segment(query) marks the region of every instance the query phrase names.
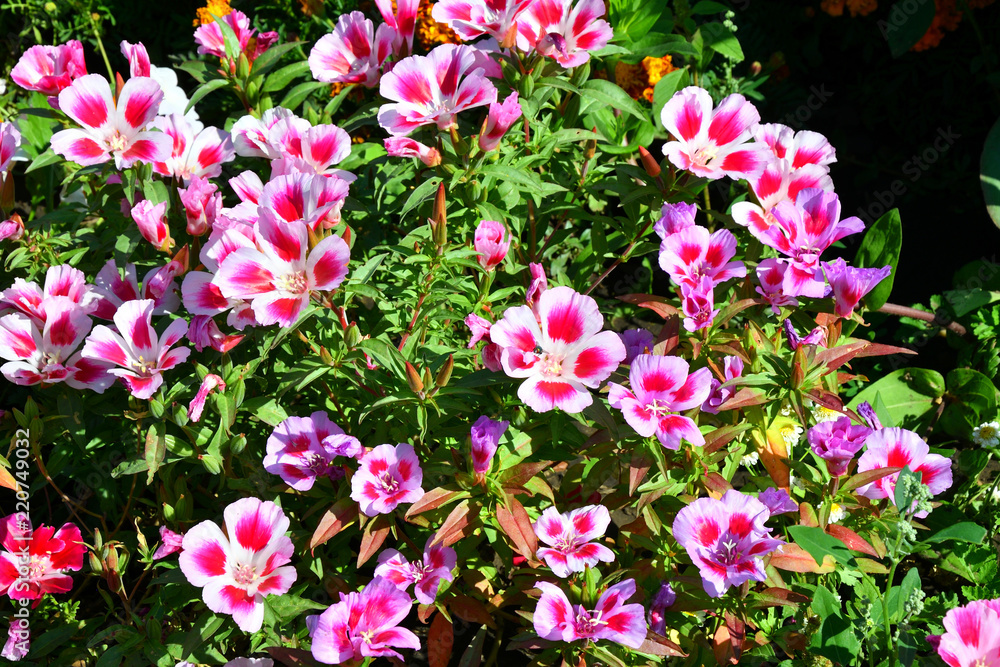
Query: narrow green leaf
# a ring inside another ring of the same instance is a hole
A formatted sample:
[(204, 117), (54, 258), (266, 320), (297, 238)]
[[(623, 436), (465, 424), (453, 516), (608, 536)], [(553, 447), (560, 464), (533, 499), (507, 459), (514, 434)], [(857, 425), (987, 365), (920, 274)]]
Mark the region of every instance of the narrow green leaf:
[(230, 83), (225, 79), (213, 79), (198, 87), (193, 93), (185, 109), (185, 114), (192, 109), (194, 105), (210, 93), (221, 88), (225, 87)]
[(855, 258), (854, 265), (863, 268), (881, 268), (888, 265), (893, 268), (889, 276), (881, 281), (864, 299), (865, 306), (872, 311), (880, 308), (888, 301), (894, 281), (902, 244), (902, 228), (898, 209), (892, 209), (879, 218), (866, 232)]

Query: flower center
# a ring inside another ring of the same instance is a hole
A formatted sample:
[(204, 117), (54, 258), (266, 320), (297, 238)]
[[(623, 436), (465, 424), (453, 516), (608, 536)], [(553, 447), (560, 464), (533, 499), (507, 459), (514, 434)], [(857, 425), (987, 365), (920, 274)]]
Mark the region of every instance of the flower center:
[(564, 552), (571, 552), (576, 550), (581, 545), (582, 541), (579, 535), (576, 535), (569, 532), (564, 532), (555, 542), (555, 548), (559, 551)]
[(559, 377), (562, 373), (562, 366), (563, 358), (559, 356), (546, 353), (542, 353), (540, 360), (540, 367), (542, 375), (546, 377)]
[(315, 475), (320, 476), (326, 472), (328, 465), (327, 459), (319, 454), (313, 453), (305, 457), (305, 468)]
[(647, 411), (654, 415), (656, 418), (661, 418), (672, 412), (668, 404), (660, 399), (654, 399), (649, 403), (647, 405)]
[(378, 478), (383, 490), (387, 493), (392, 493), (398, 490), (399, 486), (399, 482), (393, 476), (389, 471), (384, 471)]
[(122, 152), (128, 147), (128, 139), (120, 133), (122, 132), (116, 130), (113, 136), (111, 136), (108, 142), (112, 152)]
[(414, 583), (419, 583), (425, 576), (429, 568), (421, 561), (411, 564), (411, 572)]
[(719, 147), (713, 144), (708, 144), (710, 145), (698, 149), (691, 157), (692, 162), (700, 166), (707, 166), (708, 162), (716, 158), (718, 153)]
[(301, 294), (305, 292), (307, 287), (307, 279), (305, 271), (300, 271), (277, 277), (274, 285), (280, 290), (292, 294)]
[(375, 629), (369, 629), (361, 632), (359, 636), (362, 642), (370, 645), (373, 639), (375, 633)]
[(143, 356), (139, 354), (138, 359), (132, 362), (133, 367), (140, 373), (145, 375), (149, 373), (152, 369), (154, 365), (152, 361), (145, 360)]
[(27, 564), (27, 579), (37, 579), (43, 577), (50, 568), (50, 562), (48, 556), (41, 556), (31, 555)]
[(258, 578), (254, 566), (241, 564), (236, 566), (233, 575), (236, 583), (242, 586), (249, 586)]
[(744, 555), (740, 540), (728, 532), (720, 542), (716, 552), (717, 559), (720, 564), (728, 566), (732, 566), (744, 560)]
[(576, 618), (575, 623), (577, 634), (583, 637), (592, 637), (602, 625), (607, 625), (607, 622), (601, 620), (601, 612), (598, 611), (590, 612), (581, 609)]

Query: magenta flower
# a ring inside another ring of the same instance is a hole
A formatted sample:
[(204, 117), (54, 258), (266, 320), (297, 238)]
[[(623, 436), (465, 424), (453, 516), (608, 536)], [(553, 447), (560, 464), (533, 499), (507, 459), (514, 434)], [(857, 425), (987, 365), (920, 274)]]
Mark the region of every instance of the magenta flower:
[(12, 310), (24, 314), (37, 324), (39, 328), (43, 327), (47, 318), (43, 304), (51, 297), (66, 296), (84, 312), (89, 314), (95, 310), (98, 297), (93, 288), (87, 284), (85, 275), (79, 270), (67, 264), (49, 267), (46, 273), (44, 284), (41, 288), (35, 283), (16, 278), (12, 286), (0, 293), (0, 313)]
[(183, 534), (177, 533), (169, 529), (165, 526), (161, 526), (159, 532), (161, 540), (161, 544), (154, 553), (152, 557), (155, 560), (161, 559), (181, 550), (183, 546)]
[(316, 411), (309, 417), (288, 417), (275, 428), (267, 442), (267, 453), (262, 462), (266, 471), (279, 476), (290, 487), (301, 492), (311, 489), (316, 479), (324, 476), (334, 480), (344, 476), (344, 471), (333, 463), (337, 457), (360, 458), (365, 452), (360, 442), (355, 438), (346, 434), (340, 427), (331, 421), (326, 412)]
[(498, 447), (500, 439), (507, 429), (510, 422), (505, 420), (501, 421), (495, 421), (483, 415), (471, 426), (471, 455), (473, 471), (477, 475), (489, 472), (493, 458)]
[(159, 250), (166, 252), (174, 245), (170, 235), (169, 228), (166, 217), (167, 202), (162, 202), (154, 205), (151, 201), (145, 199), (136, 203), (131, 210), (131, 217), (136, 223), (143, 238)]
[(398, 157), (402, 157), (419, 158), (427, 167), (434, 167), (441, 164), (442, 158), (440, 152), (435, 148), (429, 147), (415, 140), (405, 137), (389, 137), (384, 140), (384, 145), (389, 156)]
[(2, 122), (0, 125), (0, 183), (2, 183), (13, 158), (17, 155), (21, 145), (22, 140), (22, 136), (16, 124), (12, 122)]
[(529, 270), (531, 274), (531, 281), (527, 290), (525, 298), (526, 303), (531, 309), (535, 315), (537, 321), (541, 321), (538, 310), (540, 297), (548, 288), (548, 284), (543, 265), (536, 263), (529, 263)]
[(720, 406), (732, 397), (737, 391), (738, 387), (721, 387), (722, 384), (742, 376), (744, 368), (744, 363), (742, 359), (736, 356), (726, 356), (723, 361), (723, 381), (711, 378), (711, 388), (709, 396), (701, 406), (701, 411), (717, 415)]
[(420, 648), (420, 640), (409, 630), (398, 626), (408, 615), (412, 606), (411, 598), (386, 578), (377, 577), (359, 593), (340, 594), (340, 601), (332, 605), (321, 614), (308, 616), (306, 622), (312, 642), (312, 655), (316, 660), (325, 664), (339, 664), (349, 661), (361, 662), (364, 658), (381, 656), (402, 659), (396, 648)]
[(179, 562), (180, 568), (190, 584), (202, 588), (205, 602), (209, 609), (219, 614), (231, 614), (241, 630), (250, 633), (258, 631), (263, 624), (264, 596), (285, 594), (298, 577), (295, 568), (289, 565), (294, 549), (291, 539), (285, 535), (290, 523), (281, 508), (271, 502), (253, 498), (244, 498), (231, 504), (224, 510), (225, 532), (213, 521), (204, 521), (191, 528), (184, 536)]
[(822, 422), (816, 425), (808, 431), (807, 438), (814, 453), (826, 461), (828, 470), (832, 477), (838, 477), (847, 473), (849, 464), (856, 454), (864, 446), (866, 439), (874, 431), (866, 426), (853, 425), (849, 417), (841, 416), (835, 420)]
[(210, 392), (216, 389), (220, 391), (225, 391), (226, 386), (221, 377), (214, 374), (207, 374), (203, 380), (198, 391), (188, 407), (188, 415), (191, 422), (196, 423), (200, 421), (206, 400)]
[(771, 487), (763, 491), (758, 494), (758, 500), (765, 505), (771, 516), (786, 513), (795, 512), (799, 512), (799, 504), (792, 499), (786, 490)]
[(608, 509), (602, 505), (591, 505), (573, 510), (565, 514), (560, 514), (555, 507), (548, 507), (533, 525), (534, 531), (540, 540), (550, 546), (537, 549), (537, 554), (549, 567), (557, 577), (566, 578), (577, 572), (584, 572), (587, 567), (596, 567), (599, 562), (613, 562), (615, 558), (614, 553), (607, 547), (595, 541), (604, 536), (611, 520)]
[(690, 86), (674, 94), (661, 111), (662, 123), (675, 139), (664, 146), (663, 152), (675, 166), (712, 180), (728, 176), (735, 179), (753, 178), (761, 174), (769, 161), (767, 147), (751, 142), (753, 130), (761, 118), (756, 108), (741, 95), (735, 94), (728, 96), (714, 109), (710, 94), (702, 88)]
[(623, 343), (626, 349), (626, 356), (623, 362), (630, 365), (639, 354), (651, 354), (655, 345), (653, 334), (649, 331), (645, 329), (631, 329), (622, 332), (621, 337)]
[(71, 85), (73, 81), (87, 74), (82, 43), (76, 40), (71, 40), (62, 45), (56, 46), (39, 45), (30, 47), (21, 57), (10, 73), (11, 79), (21, 87), (27, 90), (40, 92), (50, 97), (49, 103), (58, 108), (58, 104), (53, 104), (60, 92)]
[(125, 56), (129, 63), (131, 77), (149, 77), (151, 74), (151, 63), (146, 48), (141, 42), (133, 44), (123, 40), (120, 44), (120, 49), (123, 56)]
[(720, 229), (711, 234), (705, 227), (695, 225), (687, 227), (668, 236), (662, 241), (659, 256), (659, 263), (662, 269), (669, 274), (676, 284), (696, 287), (703, 278), (707, 278), (713, 286), (737, 277), (746, 277), (746, 268), (742, 261), (732, 259), (736, 255), (737, 243), (735, 236), (727, 229)]
[(495, 102), (490, 104), (489, 111), (478, 138), (478, 145), (481, 151), (488, 152), (497, 148), (501, 139), (515, 122), (522, 116), (522, 110), (518, 100), (518, 94), (515, 90), (500, 104)]
[(378, 113), (378, 123), (392, 135), (406, 135), (424, 125), (435, 124), (444, 131), (456, 123), (456, 116), (463, 111), (496, 102), (497, 90), (487, 77), (501, 77), (501, 69), (488, 53), (466, 45), (443, 44), (435, 48), (426, 56), (411, 56), (400, 61), (380, 81), (380, 94), (394, 103), (383, 104)]
[[(889, 467), (901, 467), (908, 466), (910, 470), (921, 475), (921, 482), (928, 486), (932, 496), (942, 493), (952, 485), (953, 480), (950, 459), (937, 454), (930, 453), (927, 443), (916, 433), (900, 428), (884, 428), (869, 435), (865, 442), (866, 449), (859, 460), (857, 472), (863, 472)], [(895, 505), (895, 488), (899, 475), (895, 473), (858, 488), (857, 493), (872, 499), (888, 498)], [(920, 518), (925, 517), (929, 512), (921, 511), (914, 515)]]
[(676, 595), (669, 583), (663, 582), (654, 597), (651, 603), (647, 620), (650, 630), (661, 635), (666, 635), (666, 619), (664, 615), (665, 610), (673, 605), (676, 600)]
[(446, 24), (464, 40), (470, 41), (484, 35), (492, 36), (500, 43), (510, 47), (513, 43), (513, 35), (517, 28), (518, 18), (533, 0), (441, 0), (432, 6), (432, 18), (437, 22)]
[(390, 25), (383, 23), (376, 32), (373, 22), (358, 10), (340, 16), (333, 32), (321, 37), (310, 52), (308, 59), (310, 70), (317, 81), (332, 83), (359, 84), (372, 88), (378, 84), (381, 67), (392, 54), (396, 32)]
[(733, 204), (731, 213), (735, 222), (749, 229), (751, 233), (758, 237), (776, 222), (771, 210), (782, 201), (794, 202), (800, 191), (809, 188), (817, 188), (830, 192), (835, 188), (826, 167), (810, 163), (794, 170), (787, 159), (772, 159), (761, 174), (749, 180), (749, 185), (760, 204), (749, 201), (738, 202)]
[(714, 308), (714, 286), (710, 277), (704, 276), (695, 286), (685, 283), (681, 285), (682, 311), (685, 316), (683, 323), (686, 330), (692, 332), (711, 326), (715, 318), (722, 310)]
[(1000, 664), (1000, 599), (992, 600), (975, 600), (966, 605), (949, 610), (942, 621), (946, 632), (936, 638), (936, 652), (949, 667), (994, 667)]
[[(348, 183), (338, 177), (304, 173), (294, 173), (275, 177), (264, 186), (260, 194), (257, 210), (261, 208), (268, 209), (286, 222), (304, 221), (313, 232), (334, 227), (340, 221), (342, 208), (349, 190)], [(259, 222), (259, 216), (255, 216), (254, 222)]]
[(392, 549), (383, 550), (378, 559), (379, 564), (374, 573), (375, 578), (383, 577), (391, 582), (401, 591), (406, 591), (411, 584), (415, 584), (414, 593), (419, 603), (429, 605), (434, 603), (441, 581), (453, 581), (452, 571), (458, 562), (455, 550), (442, 544), (432, 545), (434, 538), (433, 534), (427, 541), (422, 559), (411, 563), (397, 551)]
[(70, 592), (73, 583), (68, 571), (80, 571), (86, 551), (79, 528), (75, 524), (65, 523), (58, 531), (53, 527), (42, 525), (34, 529), (26, 513), (19, 512), (0, 519), (0, 544), (4, 549), (0, 554), (0, 595), (6, 594), (13, 600), (33, 600), (34, 608), (45, 594)]
[(59, 108), (83, 127), (61, 130), (51, 137), (51, 150), (67, 159), (85, 166), (103, 163), (113, 159), (119, 170), (128, 168), (138, 161), (152, 163), (166, 160), (171, 151), (171, 141), (169, 135), (145, 129), (155, 117), (163, 95), (158, 82), (146, 77), (131, 77), (124, 85), (117, 99), (113, 99), (110, 84), (102, 75), (90, 74), (79, 78), (59, 94)]
[(245, 336), (236, 334), (227, 335), (222, 332), (216, 323), (211, 317), (204, 315), (192, 315), (187, 335), (188, 340), (194, 345), (196, 351), (200, 352), (208, 346), (220, 353), (228, 352), (241, 342)]
[(838, 258), (832, 262), (823, 264), (827, 280), (832, 288), (835, 301), (834, 311), (838, 316), (847, 318), (851, 317), (860, 300), (879, 284), (884, 279), (890, 275), (892, 271), (891, 265), (876, 269), (868, 269), (849, 267), (842, 258)]
[(471, 349), (481, 340), (490, 336), (491, 323), (487, 320), (474, 314), (468, 314), (464, 321), (471, 331), (471, 337), (467, 348)]
[(537, 302), (539, 321), (528, 305), (510, 308), (504, 312), (503, 319), (491, 326), (490, 339), (503, 348), (501, 363), (508, 376), (525, 379), (518, 389), (518, 397), (536, 412), (544, 412), (558, 408), (570, 413), (579, 413), (594, 401), (587, 388), (595, 388), (609, 376), (625, 357), (625, 348), (617, 334), (611, 331), (602, 331), (604, 320), (594, 299), (576, 292), (568, 287), (556, 287), (543, 292)]
[(178, 194), (184, 209), (187, 222), (186, 230), (191, 236), (201, 236), (208, 232), (214, 224), (222, 205), (222, 195), (218, 191), (218, 187), (207, 179), (199, 176), (192, 176), (186, 188), (178, 188)]
[(756, 268), (756, 274), (761, 285), (755, 290), (768, 303), (773, 314), (778, 315), (782, 306), (795, 306), (799, 303), (797, 299), (784, 293), (785, 275), (789, 265), (787, 261), (773, 258), (769, 258), (761, 261)]
[(176, 296), (177, 285), (174, 279), (181, 268), (178, 262), (172, 261), (161, 267), (156, 267), (147, 272), (140, 289), (134, 264), (127, 264), (122, 275), (113, 259), (108, 261), (95, 278), (93, 291), (99, 296), (93, 316), (111, 321), (117, 311), (125, 302), (141, 299), (151, 299), (154, 303), (153, 315), (160, 315), (177, 312), (181, 300)]
[(206, 127), (199, 121), (176, 114), (165, 116), (159, 116), (152, 121), (151, 126), (160, 130), (172, 138), (172, 147), (169, 157), (163, 161), (153, 163), (154, 173), (175, 178), (188, 184), (194, 176), (206, 179), (217, 177), (221, 174), (222, 164), (231, 161), (235, 158), (235, 151), (230, 134), (215, 127)]
[(103, 325), (95, 326), (83, 345), (82, 356), (96, 362), (109, 362), (119, 368), (108, 369), (109, 373), (122, 379), (133, 396), (142, 399), (150, 399), (163, 383), (162, 373), (185, 361), (191, 352), (187, 347), (172, 349), (187, 333), (187, 323), (182, 319), (174, 320), (159, 337), (151, 324), (154, 306), (152, 299), (129, 301), (121, 305), (114, 315), (115, 330)]
[[(221, 29), (216, 21), (211, 23), (199, 26), (194, 33), (195, 42), (199, 44), (198, 53), (203, 54), (210, 54), (220, 58), (227, 58), (225, 43)], [(230, 14), (220, 17), (219, 21), (224, 21), (235, 33), (241, 53), (247, 48), (256, 30), (250, 27), (250, 19), (242, 12), (234, 9)], [(266, 43), (260, 46), (270, 46), (275, 38), (266, 33), (258, 36), (258, 42), (262, 37)], [(260, 53), (248, 54), (248, 59), (252, 60)]]
[(380, 445), (363, 456), (359, 469), (351, 479), (351, 498), (359, 503), (362, 512), (368, 517), (391, 513), (400, 503), (412, 503), (420, 499), (425, 491), (421, 488), (422, 478), (422, 469), (412, 445), (403, 443), (395, 446), (388, 444)]
[(762, 557), (776, 550), (783, 542), (770, 536), (770, 530), (763, 525), (770, 515), (766, 506), (757, 499), (735, 490), (728, 490), (721, 499), (699, 498), (679, 511), (673, 524), (673, 537), (683, 546), (701, 574), (704, 588), (710, 597), (720, 597), (731, 586), (738, 586), (747, 581), (765, 581), (767, 577), (763, 565)]
[(503, 369), (502, 360), (503, 348), (493, 342), (485, 344), (481, 352), (482, 360), (485, 367), (492, 372), (499, 372)]
[(15, 618), (11, 617), (8, 632), (8, 637), (3, 647), (0, 651), (0, 656), (12, 662), (17, 662), (24, 658), (28, 653), (30, 649), (30, 624), (28, 618)]
[(664, 203), (661, 209), (661, 216), (654, 225), (654, 231), (660, 236), (661, 240), (665, 240), (670, 236), (683, 230), (695, 226), (695, 217), (697, 210), (695, 204), (681, 203)]
[(707, 367), (689, 374), (689, 364), (681, 358), (649, 355), (638, 355), (631, 365), (629, 376), (631, 391), (615, 383), (610, 383), (608, 399), (611, 406), (621, 410), (626, 421), (640, 436), (647, 437), (655, 434), (660, 443), (668, 449), (679, 449), (681, 440), (685, 439), (697, 446), (703, 446), (705, 441), (695, 422), (690, 418), (673, 413), (688, 410), (704, 403), (711, 390), (711, 372)]
[(249, 300), (258, 323), (262, 325), (279, 324), (284, 327), (292, 326), (308, 303), (312, 291), (333, 291), (346, 277), (349, 258), (349, 247), (338, 235), (327, 236), (307, 253), (307, 227), (303, 221), (283, 222), (270, 210), (263, 208), (255, 228), (256, 247), (238, 247), (221, 262), (213, 282), (226, 299), (240, 299)]
[(581, 65), (589, 60), (590, 52), (604, 48), (613, 37), (613, 32), (609, 23), (601, 18), (606, 14), (603, 0), (581, 0), (575, 5), (569, 0), (534, 0), (517, 19), (517, 45), (520, 50), (526, 52), (534, 50), (543, 56), (555, 59), (560, 65), (567, 69)]
[(495, 267), (502, 263), (507, 254), (510, 244), (510, 239), (506, 237), (506, 229), (501, 223), (489, 220), (482, 220), (477, 227), (474, 238), (474, 247), (479, 255), (479, 263), (485, 270), (490, 271)]
[(376, 0), (376, 5), (384, 21), (394, 32), (394, 37), (392, 45), (392, 51), (397, 56), (405, 56), (412, 52), (413, 43), (419, 6), (419, 0), (399, 0), (395, 2), (396, 8), (394, 13), (392, 0)]
[(24, 231), (24, 227), (23, 222), (18, 214), (14, 213), (9, 219), (0, 222), (0, 242), (7, 239), (18, 240), (22, 238)]
[(783, 330), (788, 340), (790, 348), (794, 351), (799, 349), (803, 345), (813, 345), (826, 347), (826, 330), (821, 327), (815, 327), (809, 334), (804, 337), (800, 337), (797, 333), (790, 319), (785, 319), (783, 323)]
[(572, 605), (562, 590), (556, 585), (541, 581), (534, 586), (543, 592), (534, 611), (533, 623), (535, 631), (542, 639), (567, 642), (607, 640), (634, 648), (639, 648), (645, 640), (647, 633), (644, 607), (640, 604), (623, 604), (635, 594), (636, 587), (634, 579), (628, 579), (610, 587), (600, 596), (593, 610), (587, 610), (581, 605)]
[(816, 132), (805, 130), (796, 132), (790, 127), (776, 123), (758, 125), (753, 135), (756, 141), (767, 145), (776, 159), (788, 161), (792, 169), (797, 170), (809, 165), (818, 166), (828, 171), (830, 164), (837, 161), (835, 150), (824, 136)]

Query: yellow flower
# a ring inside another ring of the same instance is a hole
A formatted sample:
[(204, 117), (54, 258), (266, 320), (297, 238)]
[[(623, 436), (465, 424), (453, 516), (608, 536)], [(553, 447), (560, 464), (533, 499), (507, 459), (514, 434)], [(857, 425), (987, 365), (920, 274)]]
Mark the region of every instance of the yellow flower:
[(672, 63), (672, 59), (670, 55), (666, 55), (660, 58), (647, 57), (642, 60), (642, 67), (646, 70), (648, 77), (648, 87), (643, 91), (643, 95), (648, 102), (653, 102), (653, 90), (657, 83), (667, 74), (678, 69)]
[(193, 22), (194, 26), (204, 25), (212, 23), (214, 20), (213, 16), (221, 17), (230, 14), (233, 10), (229, 3), (229, 0), (207, 0), (206, 6), (197, 9), (197, 14), (198, 18)]
[(419, 44), (428, 50), (440, 44), (452, 43), (456, 44), (461, 43), (460, 38), (447, 25), (436, 22), (431, 15), (431, 10), (434, 3), (429, 0), (421, 0), (417, 14), (415, 35)]

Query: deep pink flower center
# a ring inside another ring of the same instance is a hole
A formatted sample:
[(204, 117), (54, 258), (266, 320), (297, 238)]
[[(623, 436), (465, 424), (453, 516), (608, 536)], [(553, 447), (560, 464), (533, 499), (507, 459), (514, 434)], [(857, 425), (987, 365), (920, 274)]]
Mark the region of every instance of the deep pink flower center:
[(395, 493), (399, 488), (399, 481), (388, 470), (384, 472), (377, 478), (383, 489), (386, 493)]
[(239, 564), (234, 569), (233, 576), (236, 583), (242, 586), (251, 586), (258, 577), (255, 567), (251, 565)]
[(606, 621), (601, 620), (601, 612), (598, 611), (590, 612), (581, 608), (574, 622), (575, 629), (578, 636), (585, 638), (594, 636), (602, 625), (607, 625)]

